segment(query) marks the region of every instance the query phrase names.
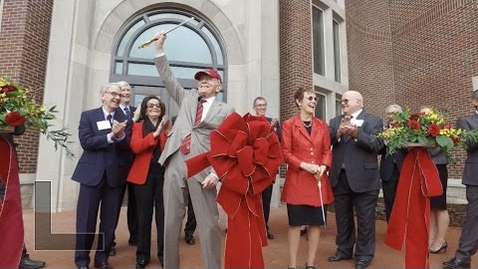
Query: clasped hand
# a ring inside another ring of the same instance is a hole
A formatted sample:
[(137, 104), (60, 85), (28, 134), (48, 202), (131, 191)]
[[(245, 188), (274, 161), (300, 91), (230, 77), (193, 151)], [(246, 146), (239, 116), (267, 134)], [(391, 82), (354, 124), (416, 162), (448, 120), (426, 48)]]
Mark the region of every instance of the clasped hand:
[(320, 177), (324, 174), (326, 170), (326, 166), (324, 165), (319, 165), (311, 163), (303, 163), (305, 162), (301, 163), (301, 168), (315, 175)]
[(349, 116), (344, 116), (344, 117), (341, 121), (339, 128), (337, 132), (337, 136), (340, 137), (344, 135), (347, 135), (353, 138), (356, 138), (358, 135), (358, 127), (355, 125), (351, 123), (351, 117)]
[(158, 125), (153, 135), (155, 138), (159, 136), (161, 131), (166, 131), (168, 126), (169, 118), (167, 115), (164, 115), (162, 118), (161, 122)]
[(115, 138), (121, 138), (125, 136), (125, 131), (127, 123), (127, 120), (123, 121), (124, 122), (119, 122), (115, 120), (114, 119), (113, 124), (111, 129), (112, 131), (112, 137)]

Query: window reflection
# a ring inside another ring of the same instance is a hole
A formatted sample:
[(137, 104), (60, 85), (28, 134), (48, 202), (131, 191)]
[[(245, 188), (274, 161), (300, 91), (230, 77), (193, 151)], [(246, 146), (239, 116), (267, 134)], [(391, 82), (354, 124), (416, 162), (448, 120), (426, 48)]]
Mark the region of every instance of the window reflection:
[[(115, 51), (112, 60), (112, 75), (116, 81), (123, 77), (135, 81), (135, 76), (140, 77), (141, 85), (136, 93), (139, 99), (146, 94), (143, 90), (149, 87), (156, 88), (165, 86), (157, 82), (158, 74), (153, 62), (153, 58), (156, 53), (154, 44), (142, 49), (137, 49), (140, 44), (151, 39), (155, 33), (161, 30), (168, 30), (193, 16), (195, 19), (169, 33), (167, 42), (165, 44), (165, 52), (170, 62), (173, 73), (181, 82), (185, 88), (195, 87), (194, 75), (197, 71), (209, 68), (217, 69), (221, 76), (225, 79), (226, 60), (221, 43), (212, 27), (206, 21), (195, 15), (184, 11), (168, 9), (149, 10), (142, 14), (138, 14), (125, 24), (119, 34), (120, 38), (117, 42)], [(225, 102), (226, 92), (222, 92), (217, 98)], [(147, 85), (153, 81), (155, 81), (155, 85)], [(223, 85), (228, 85), (226, 80)]]
[(127, 43), (131, 38), (132, 34), (142, 26), (146, 23), (142, 20), (140, 20), (129, 29), (123, 37), (121, 42), (119, 45), (117, 53), (118, 56), (123, 56), (125, 52), (125, 50)]
[(323, 120), (326, 120), (326, 96), (322, 94), (318, 93), (316, 95), (318, 99), (317, 104), (315, 111), (315, 116)]
[(338, 22), (334, 20), (333, 21), (333, 32), (334, 52), (334, 65), (335, 81), (340, 83), (342, 74), (341, 73), (341, 57), (340, 42), (341, 44), (340, 37), (340, 26)]
[(318, 7), (313, 7), (313, 43), (314, 65), (314, 73), (321, 74), (319, 75), (325, 76), (325, 58), (324, 35), (324, 26), (323, 11), (317, 8)]
[[(164, 48), (169, 60), (171, 61), (194, 62), (208, 64), (212, 64), (211, 52), (202, 38), (194, 31), (184, 26), (183, 26), (167, 34), (167, 41)], [(176, 26), (176, 24), (164, 24), (150, 28), (143, 32), (134, 43), (129, 57), (136, 58), (149, 58), (156, 53), (155, 52), (154, 44), (146, 48), (141, 49), (137, 48), (140, 44), (152, 38), (154, 34), (161, 30), (167, 30)]]
[(222, 64), (221, 65), (224, 63), (223, 60), (222, 53), (219, 45), (217, 41), (211, 32), (205, 27), (202, 29), (209, 39), (213, 44), (214, 49), (217, 59), (218, 64)]

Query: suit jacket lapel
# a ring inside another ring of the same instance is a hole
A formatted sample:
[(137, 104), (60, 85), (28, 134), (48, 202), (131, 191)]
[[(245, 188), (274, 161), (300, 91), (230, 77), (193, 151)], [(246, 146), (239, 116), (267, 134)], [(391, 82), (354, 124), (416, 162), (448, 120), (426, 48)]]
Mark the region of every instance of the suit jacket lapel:
[(213, 119), (218, 112), (219, 112), (222, 107), (222, 105), (219, 101), (215, 100), (214, 100), (209, 109), (203, 121), (202, 121), (197, 125), (200, 125), (204, 123), (208, 122)]
[[(300, 115), (297, 115), (294, 120), (294, 125), (298, 128), (300, 133), (308, 140), (311, 142), (312, 142), (311, 136), (307, 131), (304, 125), (302, 119), (301, 121)], [(312, 129), (314, 129), (313, 127)]]
[(101, 121), (105, 121), (106, 120), (105, 115), (103, 111), (102, 107), (101, 107), (97, 109), (96, 110), (94, 113), (94, 123), (98, 131), (99, 131), (103, 133), (107, 133), (112, 129), (106, 129), (100, 130), (98, 129), (98, 125), (97, 123)]

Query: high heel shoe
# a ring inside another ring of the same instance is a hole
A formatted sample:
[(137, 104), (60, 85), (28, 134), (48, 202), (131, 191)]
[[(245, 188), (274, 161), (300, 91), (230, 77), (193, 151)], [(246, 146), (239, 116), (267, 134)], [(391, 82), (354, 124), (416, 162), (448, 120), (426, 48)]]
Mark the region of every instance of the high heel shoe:
[(441, 252), (443, 249), (445, 253), (446, 251), (447, 246), (448, 248), (446, 240), (441, 246), (439, 249), (435, 250), (430, 249), (429, 252), (433, 254), (437, 254)]
[(305, 265), (305, 269), (316, 269), (316, 267), (311, 265), (307, 265), (307, 262)]

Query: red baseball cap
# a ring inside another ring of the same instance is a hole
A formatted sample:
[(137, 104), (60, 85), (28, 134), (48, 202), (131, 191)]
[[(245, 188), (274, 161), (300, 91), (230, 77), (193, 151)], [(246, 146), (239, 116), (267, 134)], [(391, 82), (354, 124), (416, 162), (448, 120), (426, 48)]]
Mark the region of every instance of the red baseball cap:
[(196, 73), (194, 77), (197, 80), (199, 80), (201, 75), (204, 74), (217, 79), (222, 83), (222, 79), (220, 75), (216, 70), (212, 69), (205, 69), (207, 70), (203, 70)]

